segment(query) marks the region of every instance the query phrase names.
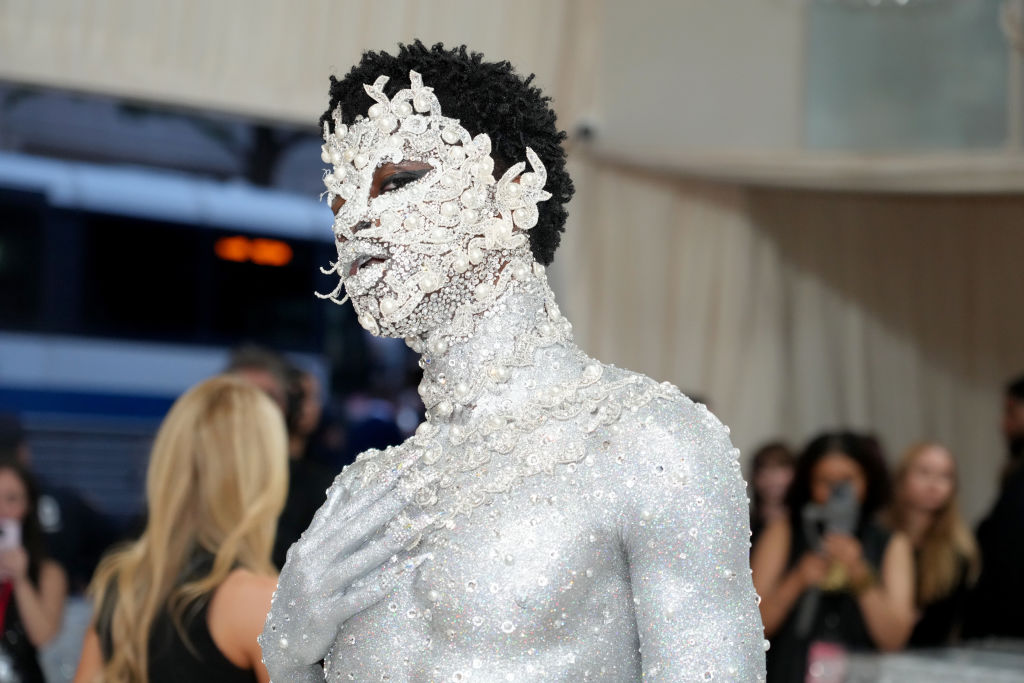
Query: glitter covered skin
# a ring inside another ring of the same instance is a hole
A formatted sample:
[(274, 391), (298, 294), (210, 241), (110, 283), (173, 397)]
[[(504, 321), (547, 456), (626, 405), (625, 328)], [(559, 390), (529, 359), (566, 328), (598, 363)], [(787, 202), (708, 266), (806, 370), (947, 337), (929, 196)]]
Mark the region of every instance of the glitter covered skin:
[[(327, 182), (332, 195), (347, 193), (345, 225), (369, 221), (366, 234), (339, 228), (340, 273), (365, 326), (378, 333), (402, 335), (423, 356), (421, 389), (428, 420), (401, 446), (365, 453), (339, 475), (311, 526), (290, 551), (260, 644), (273, 681), (514, 681), (761, 680), (764, 676), (764, 640), (748, 563), (749, 527), (745, 488), (727, 430), (703, 405), (695, 404), (673, 387), (587, 358), (572, 340), (571, 327), (559, 311), (542, 267), (534, 263), (522, 234), (536, 217), (513, 221), (514, 212), (542, 200), (543, 166), (529, 153), (534, 179), (512, 197), (502, 194), (502, 181), (522, 183), (523, 165), (516, 165), (496, 184), (473, 172), (447, 188), (455, 198), (472, 189), (475, 215), (434, 209), (424, 194), (411, 207), (408, 195), (373, 204), (336, 180), (365, 185), (385, 147), (430, 163), (443, 178), (452, 143), (437, 139), (432, 147), (401, 137), (402, 119), (429, 112), (409, 136), (451, 125), (414, 77), (412, 91), (388, 101), (375, 83), (382, 107), (363, 122), (352, 147), (329, 135), (324, 156), (362, 162)], [(367, 253), (389, 254), (382, 268), (361, 277), (352, 243)], [(475, 159), (487, 136), (459, 137)], [(390, 261), (403, 248), (426, 257)], [(446, 237), (435, 230), (457, 214)]]

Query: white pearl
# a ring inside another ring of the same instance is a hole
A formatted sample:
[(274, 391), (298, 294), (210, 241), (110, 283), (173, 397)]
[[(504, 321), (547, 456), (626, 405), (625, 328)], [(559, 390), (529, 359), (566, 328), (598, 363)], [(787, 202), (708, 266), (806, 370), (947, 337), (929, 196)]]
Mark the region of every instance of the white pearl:
[(456, 440), (460, 440), (464, 437), (465, 432), (464, 428), (460, 425), (456, 424), (451, 426), (450, 431), (450, 435), (452, 439)]
[(523, 281), (528, 277), (529, 273), (529, 269), (525, 264), (519, 263), (514, 267), (513, 272), (513, 277), (518, 280)]
[(403, 224), (405, 228), (412, 230), (418, 229), (422, 224), (422, 219), (419, 215), (415, 214), (411, 214), (405, 218)]
[(281, 649), (286, 649), (289, 647), (289, 643), (287, 639), (282, 637), (279, 641), (279, 645)]
[(454, 395), (456, 399), (462, 401), (469, 397), (470, 390), (469, 386), (463, 382), (459, 382), (454, 389)]
[(461, 196), (461, 200), (464, 205), (469, 208), (479, 208), (484, 204), (485, 197), (481, 191), (471, 188), (463, 192)]
[(450, 175), (443, 175), (440, 180), (441, 185), (444, 187), (449, 188), (454, 186), (456, 182), (455, 178)]
[(394, 312), (398, 307), (398, 303), (395, 299), (391, 298), (384, 298), (380, 303), (380, 310), (383, 315), (387, 316)]
[(356, 151), (352, 148), (346, 148), (342, 156), (346, 162), (352, 162), (356, 155)]
[(460, 141), (461, 137), (458, 132), (454, 127), (446, 127), (442, 132), (442, 138), (446, 143), (450, 144), (454, 144)]
[(526, 230), (535, 226), (539, 217), (538, 212), (532, 207), (525, 207), (513, 210), (513, 220), (515, 225), (520, 228)]
[(536, 173), (528, 172), (523, 174), (520, 178), (520, 182), (523, 186), (528, 187), (534, 188), (539, 186), (540, 178)]
[(353, 159), (353, 164), (357, 169), (361, 169), (366, 166), (369, 160), (367, 155), (364, 153), (357, 153)]
[(432, 354), (437, 355), (444, 354), (448, 348), (448, 342), (443, 338), (438, 338), (431, 341), (429, 347)]
[(482, 262), (485, 256), (483, 250), (476, 246), (471, 246), (468, 250), (468, 255), (469, 259), (472, 264), (476, 265)]
[(339, 182), (343, 182), (347, 174), (346, 170), (343, 166), (339, 166), (333, 170), (333, 174), (334, 178)]
[(331, 164), (335, 166), (340, 165), (343, 161), (347, 161), (341, 153), (336, 150), (332, 150), (330, 154), (329, 159)]
[(448, 157), (451, 162), (456, 163), (463, 161), (465, 154), (463, 149), (459, 146), (454, 146), (449, 149), (448, 153)]
[(477, 223), (479, 220), (479, 212), (474, 209), (469, 208), (463, 210), (461, 213), (461, 220), (464, 225), (471, 225)]
[(481, 300), (486, 299), (491, 293), (493, 288), (490, 284), (486, 282), (482, 282), (475, 287), (474, 293), (477, 298)]
[(384, 105), (378, 102), (370, 107), (368, 111), (368, 117), (371, 119), (377, 119), (385, 113), (385, 109)]
[(322, 149), (321, 158), (324, 163), (331, 163), (332, 159), (332, 154), (330, 150), (325, 146)]
[(446, 202), (441, 205), (440, 210), (441, 215), (447, 218), (451, 218), (456, 216), (459, 212), (458, 206), (453, 202)]
[(429, 100), (426, 96), (422, 95), (416, 95), (413, 100), (413, 104), (417, 112), (425, 112), (429, 110), (430, 106)]
[(412, 114), (413, 110), (411, 105), (407, 102), (403, 101), (396, 106), (395, 109), (396, 114), (400, 117), (406, 117)]
[(435, 406), (435, 411), (438, 415), (442, 417), (446, 417), (450, 415), (453, 411), (453, 406), (449, 401), (443, 400)]
[[(537, 326), (538, 331), (544, 336), (549, 336), (552, 332), (552, 328), (550, 324), (544, 322)], [(382, 309), (383, 311), (383, 304)]]
[(436, 228), (430, 232), (430, 240), (434, 242), (440, 242), (445, 241), (448, 235), (448, 231), (443, 228)]
[(443, 283), (441, 276), (432, 271), (427, 271), (420, 275), (419, 286), (422, 292), (429, 293), (435, 291), (440, 288)]
[(335, 136), (339, 138), (344, 138), (347, 134), (348, 130), (347, 125), (343, 124), (336, 124), (335, 129)]
[(488, 371), (489, 377), (496, 382), (502, 383), (508, 380), (509, 376), (509, 371), (507, 367), (501, 366), (492, 366)]
[(458, 273), (463, 273), (469, 269), (470, 265), (469, 261), (465, 255), (460, 254), (453, 259), (452, 266), (453, 270)]
[(520, 196), (522, 191), (522, 187), (517, 183), (512, 182), (508, 185), (506, 189), (507, 194), (511, 197), (515, 198)]
[(397, 127), (397, 118), (391, 114), (387, 114), (380, 118), (377, 123), (378, 127), (382, 132), (389, 133)]

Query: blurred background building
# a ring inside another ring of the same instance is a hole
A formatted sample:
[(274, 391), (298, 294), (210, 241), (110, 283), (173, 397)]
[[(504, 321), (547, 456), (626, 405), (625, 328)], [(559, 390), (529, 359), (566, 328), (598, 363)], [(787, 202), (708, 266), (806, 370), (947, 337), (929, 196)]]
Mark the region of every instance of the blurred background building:
[(0, 410), (20, 413), (28, 428), (37, 471), (54, 485), (74, 486), (105, 512), (124, 521), (138, 513), (148, 439), (172, 400), (185, 388), (225, 367), (231, 347), (253, 341), (281, 350), (328, 386), (329, 420), (384, 413), (406, 433), (416, 422), (414, 365), (402, 345), (363, 336), (350, 312), (312, 296), (333, 286), (318, 270), (333, 255), (329, 211), (321, 201), (318, 118), (327, 103), (327, 75), (346, 71), (364, 49), (391, 49), (401, 40), (463, 44), (536, 75), (571, 134), (572, 169), (578, 189), (553, 279), (582, 346), (596, 357), (673, 382), (707, 399), (744, 450), (775, 436), (798, 442), (824, 427), (846, 426), (876, 433), (895, 451), (924, 436), (945, 442), (961, 460), (963, 504), (973, 520), (989, 506), (1005, 454), (998, 428), (1003, 382), (1024, 369), (1024, 108), (1022, 6), (1015, 0), (682, 0), (524, 0), (506, 4), (459, 0), (140, 2), (133, 0), (10, 0), (0, 5)]

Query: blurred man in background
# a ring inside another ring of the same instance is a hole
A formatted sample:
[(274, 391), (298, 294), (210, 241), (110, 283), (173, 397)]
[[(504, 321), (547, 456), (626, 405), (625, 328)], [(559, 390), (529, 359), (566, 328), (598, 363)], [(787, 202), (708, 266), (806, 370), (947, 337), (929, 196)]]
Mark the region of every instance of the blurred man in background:
[(278, 568), (283, 565), (288, 549), (309, 525), (316, 511), (324, 501), (326, 491), (333, 481), (333, 473), (306, 457), (308, 437), (315, 430), (322, 411), (318, 383), (315, 377), (302, 371), (277, 352), (259, 346), (247, 345), (234, 350), (226, 371), (241, 376), (262, 389), (275, 401), (284, 414), (289, 436), (289, 489), (284, 509), (279, 520), (272, 561)]
[[(40, 653), (40, 663), (49, 681), (69, 680), (78, 659), (81, 643), (91, 615), (91, 609), (84, 597), (85, 590), (102, 555), (118, 539), (118, 530), (113, 521), (92, 506), (76, 491), (66, 488), (53, 488), (37, 477), (39, 492), (37, 515), (47, 552), (66, 571), (68, 582), (68, 598), (65, 605), (62, 628), (55, 639)], [(31, 469), (31, 451), (26, 432), (20, 420), (14, 415), (0, 413), (0, 461), (13, 460), (26, 469)]]
[(1024, 374), (1007, 384), (1004, 399), (1003, 433), (1008, 447), (1008, 461), (1004, 469), (1000, 494), (992, 510), (979, 526), (977, 536), (982, 558), (982, 572), (969, 605), (963, 636), (970, 638), (989, 637), (1024, 638)]

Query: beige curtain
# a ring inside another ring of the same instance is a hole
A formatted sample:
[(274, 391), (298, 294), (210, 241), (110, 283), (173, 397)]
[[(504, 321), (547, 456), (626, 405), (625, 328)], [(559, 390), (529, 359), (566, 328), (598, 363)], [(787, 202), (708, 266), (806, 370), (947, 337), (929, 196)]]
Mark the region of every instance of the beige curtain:
[[(579, 188), (564, 246), (552, 274), (583, 346), (598, 357), (666, 379), (705, 397), (732, 428), (736, 443), (747, 451), (767, 437), (784, 436), (798, 443), (820, 428), (845, 425), (877, 431), (894, 452), (921, 437), (948, 442), (961, 460), (966, 508), (974, 518), (988, 506), (1002, 456), (997, 427), (1001, 385), (1010, 374), (1024, 371), (1024, 267), (1024, 197), (958, 198), (835, 194), (746, 189), (735, 185), (685, 180), (575, 151), (573, 169)], [(508, 58), (552, 94), (563, 125), (570, 128), (582, 116), (601, 116), (600, 105), (617, 94), (600, 91), (636, 36), (623, 35), (623, 10), (610, 0), (518, 0), (512, 3), (469, 0), (241, 0), (140, 2), (126, 0), (0, 0), (0, 78), (309, 123), (323, 110), (328, 74), (344, 72), (364, 48), (383, 48), (420, 36), (426, 42), (467, 43), (486, 54)], [(652, 17), (693, 17), (687, 40), (699, 46), (701, 31), (736, 18), (715, 2), (689, 2), (686, 16), (672, 3), (646, 7)], [(760, 9), (779, 31), (764, 31), (760, 15), (737, 25), (735, 47), (759, 36), (789, 44), (801, 25), (793, 10)], [(727, 67), (720, 59), (709, 67), (697, 60), (687, 62), (693, 82), (707, 87), (748, 74), (750, 64), (776, 53), (759, 48)], [(768, 64), (772, 94), (798, 55)], [(738, 108), (714, 98), (700, 108), (710, 118), (737, 114)], [(796, 105), (784, 98), (758, 114), (769, 123)], [(635, 79), (659, 80), (640, 64)], [(796, 138), (786, 126), (774, 139)], [(676, 108), (685, 112), (690, 92)]]
[(999, 431), (1002, 386), (1012, 374), (1024, 372), (1024, 197), (919, 197), (806, 192), (746, 188), (674, 178), (590, 158), (575, 165), (580, 193), (554, 275), (582, 345), (596, 356), (670, 381), (703, 397), (732, 428), (735, 442), (747, 453), (763, 440), (781, 435), (799, 444), (818, 430), (846, 425), (881, 435), (893, 458), (916, 439), (936, 439), (951, 446), (961, 465), (963, 503), (973, 519), (989, 506), (1004, 452)]
[(594, 13), (587, 8), (588, 0), (517, 0), (513, 2), (481, 2), (474, 0), (314, 0), (291, 2), (279, 0), (168, 0), (154, 3), (135, 0), (3, 0), (0, 4), (0, 79), (100, 92), (191, 107), (214, 109), (314, 125), (324, 107), (328, 74), (346, 72), (365, 49), (387, 49), (419, 37), (426, 43), (467, 44), (475, 50), (511, 60), (523, 73), (537, 72), (541, 86), (556, 96), (573, 92), (575, 79), (560, 67), (580, 48), (577, 32), (590, 26)]

